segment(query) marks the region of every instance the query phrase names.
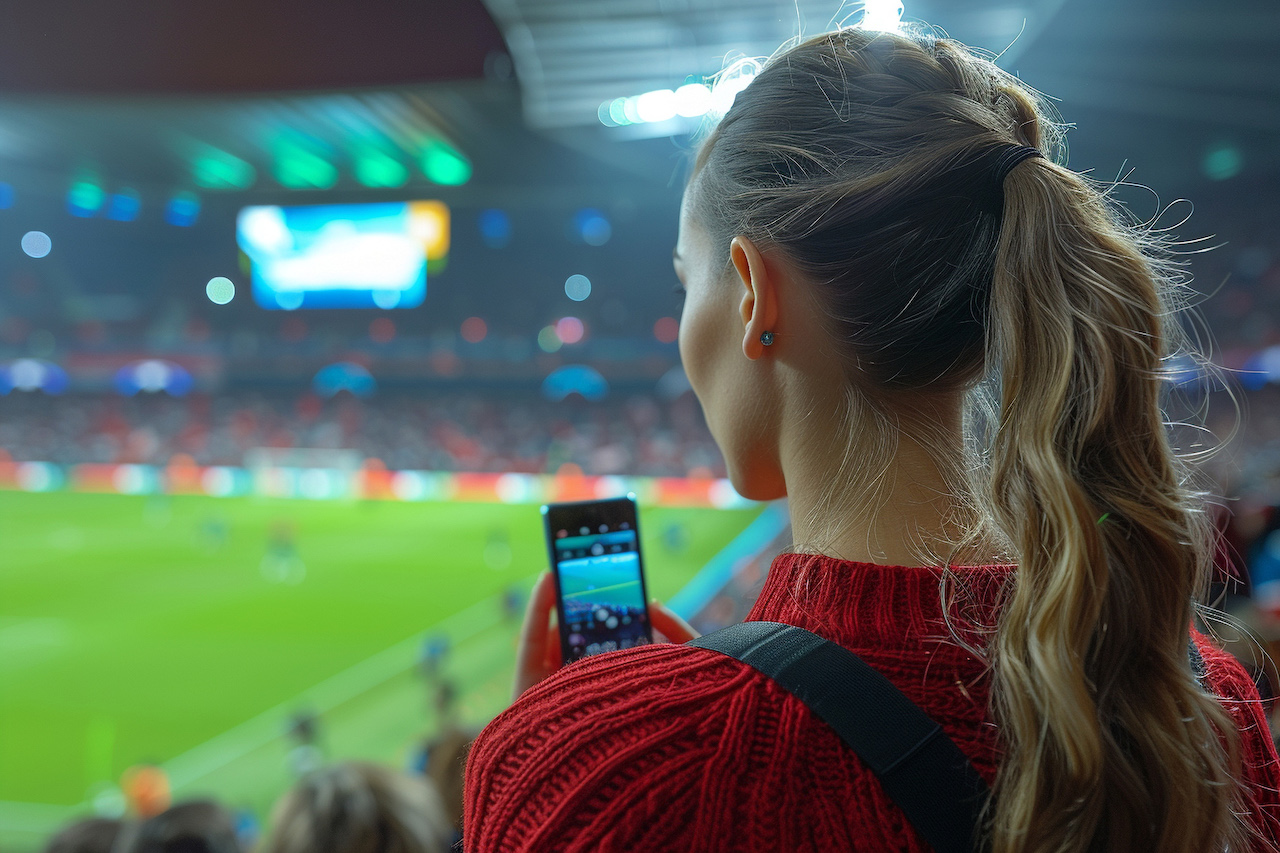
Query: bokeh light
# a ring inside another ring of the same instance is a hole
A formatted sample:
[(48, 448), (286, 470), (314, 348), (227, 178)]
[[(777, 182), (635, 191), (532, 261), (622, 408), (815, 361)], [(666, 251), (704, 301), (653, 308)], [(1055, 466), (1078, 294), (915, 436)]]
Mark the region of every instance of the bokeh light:
[[(694, 119), (707, 114), (717, 119), (727, 113), (738, 93), (750, 84), (760, 67), (757, 61), (745, 58), (734, 63), (719, 74), (713, 86), (693, 81), (687, 82), (675, 90), (667, 89), (652, 90), (636, 96), (616, 98), (602, 103), (598, 109), (598, 118), (602, 124), (613, 127), (642, 123), (664, 122), (677, 117)], [(878, 14), (871, 18), (872, 23), (889, 21), (888, 17)], [(901, 3), (896, 5), (900, 13)]]
[(561, 348), (563, 343), (557, 333), (555, 326), (549, 325), (540, 330), (537, 337), (537, 342), (540, 349), (547, 353), (552, 353), (556, 352)]
[(581, 302), (585, 300), (591, 295), (592, 289), (592, 285), (589, 279), (585, 275), (577, 274), (569, 276), (566, 280), (564, 288), (566, 294), (572, 301)]
[(141, 199), (139, 193), (134, 189), (125, 187), (112, 194), (107, 205), (106, 216), (109, 220), (124, 222), (132, 222), (138, 218), (141, 206)]
[(706, 114), (711, 106), (711, 92), (710, 88), (700, 83), (688, 83), (675, 90), (675, 111), (678, 116), (690, 118)]
[(619, 126), (624, 126), (631, 123), (626, 114), (625, 108), (626, 98), (615, 98), (613, 101), (609, 102), (608, 111), (609, 116), (612, 123)]
[(578, 212), (574, 218), (574, 227), (578, 237), (587, 244), (593, 246), (603, 246), (608, 242), (612, 234), (611, 225), (605, 216), (598, 210), (587, 208)]
[(193, 154), (191, 161), (192, 178), (196, 185), (207, 189), (220, 190), (248, 189), (256, 181), (257, 173), (253, 166), (245, 160), (213, 146), (201, 144)]
[(11, 184), (4, 182), (0, 182), (0, 210), (12, 208), (15, 200), (15, 193)]
[(423, 172), (428, 179), (435, 183), (447, 186), (458, 186), (468, 182), (472, 174), (472, 166), (466, 157), (445, 143), (437, 141), (427, 145), (421, 156), (421, 165)]
[(194, 225), (198, 219), (201, 207), (200, 200), (195, 194), (188, 192), (179, 192), (172, 197), (166, 206), (165, 215), (166, 222), (172, 225), (182, 227), (189, 227)]
[(1222, 143), (1211, 147), (1205, 154), (1201, 165), (1206, 176), (1213, 180), (1226, 180), (1234, 177), (1242, 171), (1244, 162), (1242, 152), (1237, 146), (1227, 143)]
[(488, 331), (486, 322), (482, 318), (474, 316), (466, 319), (462, 324), (461, 331), (462, 338), (470, 343), (478, 343), (484, 340)]
[(373, 188), (393, 188), (403, 186), (409, 178), (409, 171), (401, 162), (388, 153), (374, 146), (367, 146), (359, 150), (355, 155), (354, 171), (356, 179), (363, 185)]
[(655, 322), (653, 329), (654, 336), (658, 341), (668, 344), (676, 341), (679, 333), (679, 322), (675, 318), (669, 317), (663, 317)]
[(308, 146), (293, 140), (280, 140), (274, 147), (275, 162), (273, 168), (273, 173), (279, 184), (292, 189), (326, 189), (332, 187), (338, 180), (338, 169), (321, 155), (312, 150)]
[(580, 319), (571, 316), (560, 319), (555, 326), (556, 334), (564, 344), (574, 344), (579, 342), (583, 339), (585, 332), (584, 324)]
[(235, 285), (228, 277), (217, 276), (209, 280), (206, 286), (206, 294), (210, 301), (218, 305), (225, 305), (231, 302), (235, 295)]
[(669, 89), (651, 91), (640, 95), (636, 100), (636, 111), (641, 121), (651, 123), (665, 121), (675, 117), (677, 105), (675, 92)]
[(75, 216), (85, 218), (96, 216), (105, 201), (106, 195), (102, 187), (89, 180), (78, 180), (70, 187), (67, 197), (67, 203), (68, 211)]
[(510, 218), (504, 211), (497, 209), (489, 209), (481, 212), (478, 219), (479, 230), (483, 241), (490, 248), (503, 248), (510, 242), (512, 234)]
[(899, 33), (902, 29), (902, 23), (901, 18), (904, 11), (903, 3), (898, 0), (863, 0), (862, 7), (862, 18), (856, 26), (861, 29), (871, 31)]
[(51, 238), (43, 231), (28, 231), (21, 239), (21, 247), (24, 253), (33, 258), (45, 258), (51, 251), (52, 245)]

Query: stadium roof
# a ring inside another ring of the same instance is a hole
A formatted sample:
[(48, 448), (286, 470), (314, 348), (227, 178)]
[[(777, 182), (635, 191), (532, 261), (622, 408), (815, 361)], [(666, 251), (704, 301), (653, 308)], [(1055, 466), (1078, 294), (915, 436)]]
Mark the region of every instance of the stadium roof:
[[(39, 179), (59, 193), (81, 172), (97, 173), (109, 183), (169, 189), (224, 180), (223, 191), (259, 197), (281, 193), (280, 160), (294, 147), (336, 168), (331, 192), (378, 191), (377, 168), (359, 169), (362, 155), (404, 164), (407, 186), (429, 183), (420, 163), (429, 146), (441, 143), (463, 153), (476, 177), (460, 194), (574, 186), (608, 173), (664, 191), (670, 185), (676, 146), (666, 139), (636, 140), (636, 128), (604, 128), (596, 116), (600, 103), (716, 73), (730, 54), (765, 55), (798, 32), (818, 32), (843, 16), (839, 3), (813, 0), (546, 0), (384, 0), (374, 3), (226, 0), (118, 0), (106, 5), (73, 0), (9, 0), (0, 29), (0, 179)], [(1200, 173), (1213, 150), (1229, 147), (1250, 174), (1274, 174), (1280, 161), (1280, 56), (1270, 44), (1280, 18), (1274, 0), (1241, 0), (1226, 8), (1189, 0), (946, 0), (912, 0), (906, 18), (930, 21), (969, 43), (1002, 53), (1001, 64), (1060, 100), (1064, 117), (1083, 126), (1071, 163), (1112, 177), (1126, 160), (1139, 164), (1138, 179), (1154, 182)], [(395, 187), (398, 173), (390, 166), (381, 186)]]

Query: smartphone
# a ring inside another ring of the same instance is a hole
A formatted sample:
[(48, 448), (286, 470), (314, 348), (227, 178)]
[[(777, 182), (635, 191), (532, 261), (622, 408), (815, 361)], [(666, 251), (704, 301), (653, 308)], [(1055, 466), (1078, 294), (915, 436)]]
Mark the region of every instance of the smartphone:
[(542, 509), (552, 569), (556, 585), (559, 628), (563, 660), (567, 664), (590, 655), (653, 643), (647, 607), (648, 599), (642, 565), (635, 495), (629, 494), (623, 498), (543, 505)]

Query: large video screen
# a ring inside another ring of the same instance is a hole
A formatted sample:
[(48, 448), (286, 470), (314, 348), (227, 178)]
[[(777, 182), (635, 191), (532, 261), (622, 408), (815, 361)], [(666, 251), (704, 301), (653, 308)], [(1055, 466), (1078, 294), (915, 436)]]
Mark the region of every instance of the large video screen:
[(447, 256), (449, 245), (449, 210), (441, 201), (409, 201), (405, 202), (301, 206), (251, 206), (240, 210), (237, 222), (237, 243), (250, 261), (254, 300), (266, 309), (333, 308), (411, 308), (420, 305), (426, 297), (428, 268), (436, 266)]

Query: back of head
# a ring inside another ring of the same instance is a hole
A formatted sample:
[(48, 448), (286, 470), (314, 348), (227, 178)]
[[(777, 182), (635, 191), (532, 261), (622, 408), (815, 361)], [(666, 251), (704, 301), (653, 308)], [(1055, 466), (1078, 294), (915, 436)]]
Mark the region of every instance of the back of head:
[(447, 850), (453, 834), (438, 795), (429, 782), (373, 764), (352, 762), (320, 769), (304, 778), (277, 803), (272, 815), (272, 828), (259, 853), (442, 853)]
[(124, 827), (123, 822), (117, 818), (93, 817), (79, 820), (65, 827), (53, 836), (44, 847), (44, 853), (111, 853), (113, 845)]
[[(1178, 324), (1167, 320), (1176, 285), (1154, 236), (1128, 221), (1093, 184), (1059, 164), (1060, 135), (1036, 92), (952, 40), (847, 29), (806, 40), (766, 63), (701, 145), (688, 191), (689, 209), (727, 258), (730, 239), (739, 234), (790, 262), (810, 286), (848, 383), (849, 448), (842, 471), (865, 494), (900, 435), (934, 447), (925, 400), (971, 397), (982, 384), (998, 388), (998, 412), (972, 440), (977, 457), (937, 460), (955, 472), (956, 491), (972, 506), (971, 535), (997, 542), (1020, 567), (988, 649), (993, 670), (993, 712), (1004, 746), (990, 829), (995, 850), (1220, 850), (1244, 831), (1234, 811), (1238, 736), (1222, 706), (1199, 685), (1186, 658), (1194, 603), (1208, 576), (1202, 512), (1166, 436), (1161, 409), (1163, 359), (1178, 346)], [(878, 454), (852, 452), (871, 433), (883, 439)]]
[(195, 800), (177, 804), (156, 815), (130, 827), (122, 833), (112, 853), (243, 853), (236, 833), (234, 816), (226, 809), (211, 800)]
[(440, 796), (446, 813), (457, 831), (461, 832), (463, 819), (463, 799), (465, 764), (469, 749), (474, 738), (474, 734), (452, 727), (443, 732), (426, 745), (426, 759), (425, 775), (434, 785)]

